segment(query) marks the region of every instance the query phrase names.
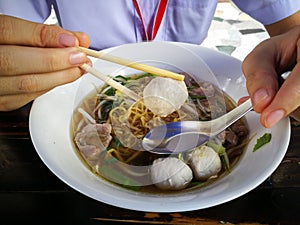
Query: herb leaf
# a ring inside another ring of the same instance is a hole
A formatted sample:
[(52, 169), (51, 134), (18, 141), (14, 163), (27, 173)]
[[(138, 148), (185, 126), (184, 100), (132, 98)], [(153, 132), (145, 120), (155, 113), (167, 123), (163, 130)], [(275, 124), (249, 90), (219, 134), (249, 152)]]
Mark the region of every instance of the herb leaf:
[(257, 151), (260, 148), (271, 141), (271, 137), (272, 137), (271, 133), (265, 133), (264, 135), (257, 139), (257, 141), (253, 149), (253, 152)]

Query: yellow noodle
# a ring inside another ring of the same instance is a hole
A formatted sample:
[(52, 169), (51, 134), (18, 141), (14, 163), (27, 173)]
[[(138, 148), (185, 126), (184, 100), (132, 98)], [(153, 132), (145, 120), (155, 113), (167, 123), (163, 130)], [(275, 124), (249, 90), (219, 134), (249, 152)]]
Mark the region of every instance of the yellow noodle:
[(110, 154), (112, 156), (115, 158), (117, 158), (117, 160), (122, 161), (124, 161), (123, 157), (120, 155), (119, 151), (116, 151), (118, 150), (111, 148), (113, 149), (111, 149), (106, 153), (108, 153), (106, 157)]
[(143, 152), (141, 151), (136, 151), (128, 158), (127, 159), (125, 162), (126, 163), (130, 163), (132, 161)]

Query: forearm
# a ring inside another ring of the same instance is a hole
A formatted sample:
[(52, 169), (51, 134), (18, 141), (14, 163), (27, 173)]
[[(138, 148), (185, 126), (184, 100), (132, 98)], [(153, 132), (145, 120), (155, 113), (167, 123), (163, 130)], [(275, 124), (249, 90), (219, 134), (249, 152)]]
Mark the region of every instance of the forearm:
[(286, 32), (292, 28), (297, 25), (300, 25), (300, 9), (299, 11), (284, 19), (275, 23), (269, 25), (265, 25), (265, 27), (271, 37), (281, 34)]

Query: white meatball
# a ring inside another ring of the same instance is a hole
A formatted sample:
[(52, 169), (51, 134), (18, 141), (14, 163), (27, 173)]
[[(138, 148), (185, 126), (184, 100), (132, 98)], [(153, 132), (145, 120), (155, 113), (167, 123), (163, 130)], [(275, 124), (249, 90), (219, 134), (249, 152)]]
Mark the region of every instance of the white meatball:
[(179, 81), (169, 78), (156, 77), (149, 82), (143, 91), (143, 97), (146, 107), (150, 109), (153, 113), (162, 116), (166, 116), (180, 108), (188, 98), (188, 93), (187, 88), (184, 81)]
[(195, 179), (202, 181), (206, 180), (213, 176), (218, 174), (220, 171), (222, 166), (220, 158), (218, 154), (210, 147), (204, 145), (195, 149), (192, 154), (190, 161), (190, 165), (194, 173)]
[(184, 188), (189, 184), (193, 177), (192, 171), (188, 165), (181, 160), (177, 158), (159, 158), (154, 161), (152, 166), (151, 166), (150, 170), (152, 181), (157, 187), (163, 190), (180, 190)]

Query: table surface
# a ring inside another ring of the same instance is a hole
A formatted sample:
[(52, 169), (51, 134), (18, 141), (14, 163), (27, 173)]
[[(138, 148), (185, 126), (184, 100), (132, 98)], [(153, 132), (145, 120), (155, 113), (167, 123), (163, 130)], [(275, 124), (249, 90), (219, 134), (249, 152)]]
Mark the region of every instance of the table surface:
[(200, 210), (180, 213), (154, 213), (134, 211), (111, 206), (97, 201), (85, 196), (69, 187), (53, 174), (43, 163), (36, 152), (31, 141), (28, 126), (28, 120), (31, 104), (16, 111), (10, 112), (0, 112), (0, 212), (1, 224), (111, 224), (227, 224), (299, 224), (300, 220), (300, 171), (299, 167), (300, 155), (300, 127), (293, 124), (290, 144), (287, 152), (281, 164), (270, 177), (254, 190), (236, 199), (218, 206)]

